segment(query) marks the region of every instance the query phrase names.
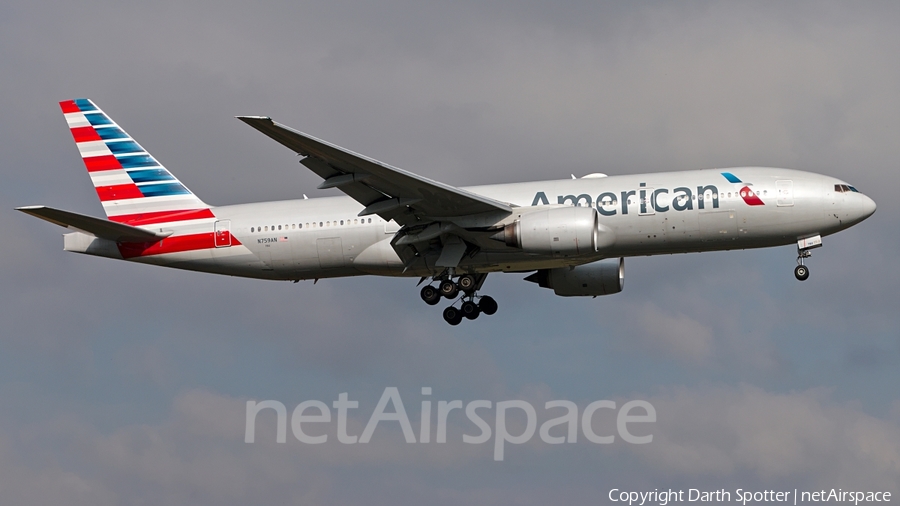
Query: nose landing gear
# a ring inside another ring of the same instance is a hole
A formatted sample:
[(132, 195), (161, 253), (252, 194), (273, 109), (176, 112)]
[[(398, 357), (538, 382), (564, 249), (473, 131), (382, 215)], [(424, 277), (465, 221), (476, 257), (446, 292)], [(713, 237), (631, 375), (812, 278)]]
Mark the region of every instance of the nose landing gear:
[(809, 268), (804, 264), (804, 259), (811, 257), (811, 250), (822, 246), (821, 236), (817, 235), (816, 236), (799, 240), (797, 244), (798, 250), (797, 262), (798, 264), (794, 270), (794, 274), (797, 280), (803, 281), (809, 278)]

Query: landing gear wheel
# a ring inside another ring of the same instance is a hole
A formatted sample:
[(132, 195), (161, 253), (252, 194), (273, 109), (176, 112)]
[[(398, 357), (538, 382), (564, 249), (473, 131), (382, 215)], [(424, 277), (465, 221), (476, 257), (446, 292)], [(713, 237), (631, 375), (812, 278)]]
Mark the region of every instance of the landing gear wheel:
[(457, 284), (450, 280), (443, 280), (439, 286), (439, 290), (441, 295), (448, 299), (452, 299), (456, 297), (459, 292), (459, 288)]
[(457, 284), (460, 290), (468, 294), (474, 291), (476, 284), (476, 280), (474, 276), (470, 275), (462, 275), (458, 280)]
[(460, 311), (462, 315), (471, 320), (475, 319), (480, 315), (480, 310), (477, 304), (470, 300), (469, 300), (462, 303)]
[(798, 265), (794, 270), (795, 277), (799, 280), (802, 281), (806, 280), (809, 276), (809, 272), (808, 268), (804, 265)]
[(447, 323), (454, 326), (458, 325), (461, 321), (463, 316), (461, 312), (457, 309), (452, 306), (448, 306), (443, 312), (443, 317)]
[(493, 298), (489, 296), (482, 296), (478, 305), (481, 312), (487, 315), (491, 315), (495, 314), (498, 308), (497, 302)]
[(420, 293), (422, 299), (429, 305), (433, 305), (437, 304), (440, 300), (441, 296), (440, 292), (435, 287), (430, 285), (425, 285), (422, 289)]

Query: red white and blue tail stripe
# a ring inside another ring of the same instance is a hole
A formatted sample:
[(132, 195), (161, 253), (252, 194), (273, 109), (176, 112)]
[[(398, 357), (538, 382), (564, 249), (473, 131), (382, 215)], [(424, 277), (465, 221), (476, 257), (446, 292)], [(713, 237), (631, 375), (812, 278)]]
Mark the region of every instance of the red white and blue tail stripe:
[(136, 226), (192, 220), (214, 218), (209, 206), (204, 203), (90, 100), (82, 98), (60, 102), (61, 108), (107, 216), (110, 220)]

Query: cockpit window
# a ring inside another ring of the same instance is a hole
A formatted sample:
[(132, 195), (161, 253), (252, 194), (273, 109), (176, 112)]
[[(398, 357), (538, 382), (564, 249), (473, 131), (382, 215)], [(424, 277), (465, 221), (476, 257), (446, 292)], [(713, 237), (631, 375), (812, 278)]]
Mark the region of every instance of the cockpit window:
[(849, 190), (853, 192), (859, 193), (859, 192), (856, 188), (852, 186), (848, 186)]
[(834, 187), (834, 191), (837, 192), (859, 192), (854, 187), (844, 184), (836, 184)]

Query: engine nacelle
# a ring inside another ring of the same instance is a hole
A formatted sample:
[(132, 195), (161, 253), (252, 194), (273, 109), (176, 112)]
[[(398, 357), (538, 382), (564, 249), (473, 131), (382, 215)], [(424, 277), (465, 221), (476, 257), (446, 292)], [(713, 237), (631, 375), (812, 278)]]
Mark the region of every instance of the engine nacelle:
[(624, 258), (610, 258), (583, 265), (541, 270), (525, 278), (528, 281), (534, 282), (545, 288), (552, 288), (557, 296), (596, 296), (612, 294), (622, 291), (624, 284)]
[(565, 206), (531, 211), (504, 227), (503, 231), (492, 237), (505, 242), (508, 246), (518, 248), (528, 253), (565, 257), (592, 254), (612, 245), (615, 240), (614, 231), (599, 223), (599, 215), (593, 207)]

